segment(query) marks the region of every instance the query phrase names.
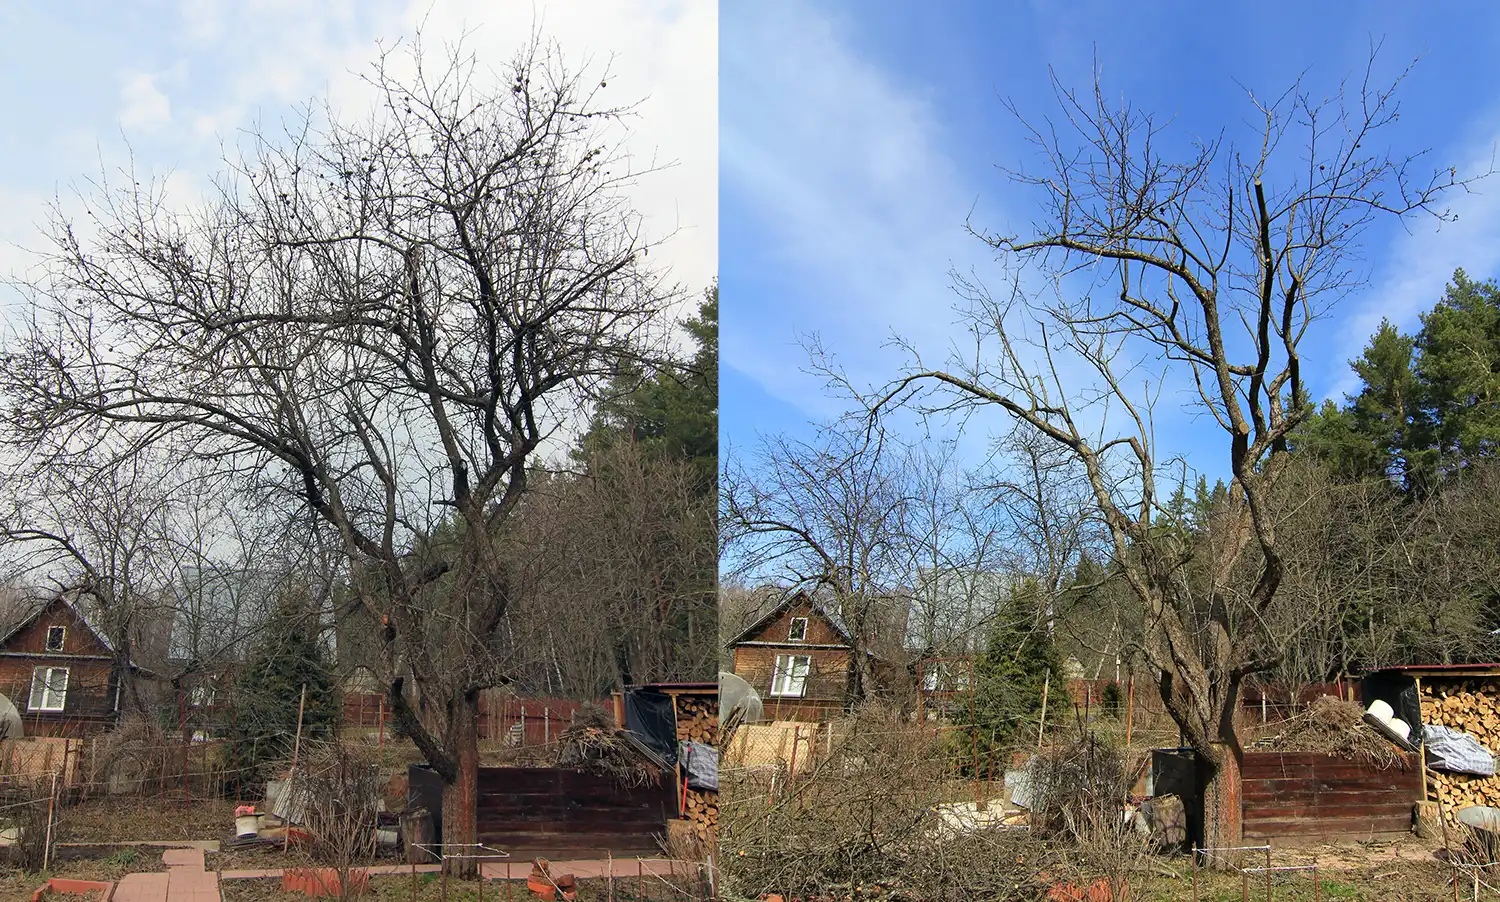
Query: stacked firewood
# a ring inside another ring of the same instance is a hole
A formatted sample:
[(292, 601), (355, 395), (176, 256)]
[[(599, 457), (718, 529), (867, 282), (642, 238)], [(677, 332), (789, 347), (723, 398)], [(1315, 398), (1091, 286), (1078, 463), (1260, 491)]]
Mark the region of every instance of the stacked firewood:
[[(689, 741), (710, 745), (715, 743), (719, 723), (716, 697), (703, 698), (690, 696), (680, 696), (677, 701), (677, 732), (679, 741)], [(712, 845), (717, 834), (719, 818), (719, 807), (717, 793), (686, 790), (684, 801), (685, 813), (697, 842), (706, 847)]]
[(693, 741), (713, 745), (715, 740), (718, 728), (718, 707), (716, 698), (704, 698), (689, 696), (678, 697), (676, 710), (677, 722), (677, 732), (679, 741)]
[[(1437, 724), (1472, 735), (1493, 752), (1500, 747), (1500, 703), (1496, 703), (1500, 685), (1488, 680), (1463, 680), (1436, 686), (1426, 685), (1422, 687), (1421, 709), (1424, 723)], [(1484, 777), (1473, 775), (1448, 773), (1429, 769), (1427, 773), (1427, 795), (1429, 800), (1439, 802), (1452, 823), (1457, 810), (1474, 805), (1500, 806), (1500, 776)]]

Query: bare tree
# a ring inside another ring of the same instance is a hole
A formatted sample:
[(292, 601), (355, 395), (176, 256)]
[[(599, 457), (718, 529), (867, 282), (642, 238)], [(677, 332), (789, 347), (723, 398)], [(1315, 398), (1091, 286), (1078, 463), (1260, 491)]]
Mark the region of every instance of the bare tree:
[(912, 575), (913, 560), (905, 534), (907, 510), (912, 499), (903, 473), (880, 439), (867, 441), (861, 432), (836, 425), (822, 428), (815, 442), (802, 442), (783, 436), (766, 438), (751, 466), (731, 460), (721, 481), (721, 534), (728, 550), (731, 570), (827, 594), (848, 631), (853, 645), (850, 697), (860, 700), (875, 688), (869, 654), (882, 627), (889, 625), (892, 605), (900, 603), (896, 593)]
[[(1308, 413), (1299, 344), (1315, 316), (1355, 282), (1349, 255), (1363, 231), (1381, 214), (1443, 213), (1435, 205), (1443, 190), (1464, 184), (1451, 168), (1420, 174), (1419, 160), (1374, 149), (1398, 114), (1393, 90), (1373, 85), (1371, 67), (1330, 101), (1318, 102), (1299, 84), (1269, 103), (1251, 94), (1261, 127), (1253, 145), (1241, 149), (1222, 136), (1192, 143), (1182, 159), (1170, 158), (1162, 125), (1126, 105), (1113, 107), (1097, 77), (1089, 95), (1055, 87), (1060, 117), (1027, 125), (1042, 168), (1011, 172), (1015, 181), (1039, 194), (1041, 214), (1028, 237), (974, 231), (1014, 268), (1008, 298), (995, 298), (975, 279), (959, 279), (976, 348), (943, 367), (930, 367), (914, 352), (912, 368), (870, 403), (876, 415), (903, 401), (930, 408), (997, 407), (1066, 450), (1083, 470), (1094, 505), (1111, 538), (1115, 563), (1144, 611), (1144, 655), (1158, 672), (1164, 705), (1205, 762), (1205, 843), (1233, 846), (1240, 834), (1238, 805), (1232, 792), (1242, 751), (1233, 722), (1241, 682), (1279, 659), (1259, 620), (1281, 586), (1285, 568), (1267, 495), (1286, 468), (1288, 434)], [(1230, 483), (1224, 540), (1215, 547), (1206, 597), (1189, 591), (1179, 572), (1192, 555), (1179, 543), (1161, 538), (1154, 525), (1165, 500), (1157, 485), (1165, 460), (1153, 434), (1153, 407), (1166, 387), (1194, 392), (1206, 419), (1223, 431)], [(1225, 589), (1248, 547), (1256, 549), (1260, 563), (1241, 607)]]
[(147, 715), (160, 699), (142, 697), (139, 667), (174, 678), (218, 664), (253, 633), (263, 618), (235, 593), (210, 584), (204, 573), (244, 573), (253, 566), (268, 581), (287, 579), (295, 556), (306, 556), (304, 538), (279, 518), (262, 516), (238, 486), (171, 463), (151, 448), (115, 455), (95, 447), (75, 453), (55, 446), (43, 455), (34, 454), (0, 479), (7, 503), (0, 520), (0, 553), (7, 555), (15, 572), (73, 598), (113, 652), (121, 708), (138, 715)]
[(697, 489), (702, 472), (688, 461), (654, 454), (628, 439), (590, 452), (586, 472), (558, 474), (535, 487), (512, 544), (514, 554), (528, 562), (517, 569), (528, 574), (514, 613), (514, 639), (507, 645), (531, 689), (594, 700), (621, 686), (646, 682), (698, 680), (713, 672), (718, 637), (713, 577), (717, 555), (713, 499)]
[(58, 216), (48, 275), (32, 287), (35, 312), (29, 327), (6, 348), (4, 393), (22, 439), (89, 429), (110, 434), (122, 446), (173, 441), (194, 459), (253, 478), (326, 524), (357, 571), (353, 589), (378, 628), (393, 715), (445, 782), (444, 840), (462, 846), (476, 841), (477, 708), (480, 691), (504, 679), (491, 652), (515, 591), (499, 546), (501, 532), (526, 496), (528, 467), (550, 437), (576, 425), (622, 362), (640, 356), (668, 296), (643, 258), (649, 248), (619, 190), (635, 176), (611, 140), (609, 126), (627, 111), (600, 102), (602, 83), (569, 72), (546, 46), (533, 42), (499, 74), (458, 53), (436, 70), (413, 48), (414, 76), (399, 79), (383, 57), (369, 78), (379, 106), (368, 118), (343, 122), (333, 110), (315, 110), (282, 142), (259, 136), (224, 180), (217, 200), (191, 212), (175, 212), (151, 183), (91, 191), (86, 231)]

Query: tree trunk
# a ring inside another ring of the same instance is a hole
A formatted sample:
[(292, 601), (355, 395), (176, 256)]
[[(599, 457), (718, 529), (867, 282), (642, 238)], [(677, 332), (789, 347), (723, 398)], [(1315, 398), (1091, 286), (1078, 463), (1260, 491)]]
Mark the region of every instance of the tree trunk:
[(442, 841), (444, 846), (445, 867), (453, 874), (464, 877), (477, 876), (479, 868), (472, 846), (478, 843), (477, 815), (478, 749), (478, 694), (467, 694), (451, 700), (450, 718), (445, 745), (457, 762), (457, 782), (444, 784)]
[[(1243, 844), (1241, 800), (1241, 766), (1243, 753), (1236, 742), (1220, 742), (1210, 743), (1211, 754), (1200, 756), (1199, 781), (1203, 810), (1198, 847), (1216, 850), (1228, 850)], [(1208, 864), (1216, 869), (1239, 863), (1240, 854), (1227, 851), (1215, 851), (1208, 859)]]

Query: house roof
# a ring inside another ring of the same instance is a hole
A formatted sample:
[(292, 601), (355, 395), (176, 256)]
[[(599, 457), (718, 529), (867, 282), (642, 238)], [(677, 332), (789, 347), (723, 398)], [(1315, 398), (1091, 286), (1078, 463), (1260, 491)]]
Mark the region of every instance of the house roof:
[(810, 609), (821, 617), (849, 644), (853, 645), (853, 639), (848, 629), (840, 618), (803, 590), (799, 590), (790, 594), (781, 602), (731, 639), (726, 645), (733, 646), (747, 641), (766, 626), (798, 603), (806, 604)]
[(22, 620), (0, 638), (0, 646), (4, 646), (19, 633), (36, 622), (43, 614), (59, 603), (66, 607), (89, 632), (101, 646), (112, 653), (116, 650), (113, 645), (100, 630), (96, 628), (80, 608), (69, 601), (65, 594), (59, 594), (50, 601), (38, 607), (37, 610)]

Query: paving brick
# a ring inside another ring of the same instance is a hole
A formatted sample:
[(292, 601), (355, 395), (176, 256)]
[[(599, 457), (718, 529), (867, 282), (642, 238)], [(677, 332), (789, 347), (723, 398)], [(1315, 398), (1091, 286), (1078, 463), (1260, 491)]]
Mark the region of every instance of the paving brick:
[(168, 889), (168, 873), (139, 873), (125, 876), (116, 886), (111, 902), (166, 902)]
[(205, 867), (205, 861), (203, 849), (198, 848), (174, 848), (163, 851), (162, 861), (170, 868), (179, 867), (192, 868), (202, 872)]

